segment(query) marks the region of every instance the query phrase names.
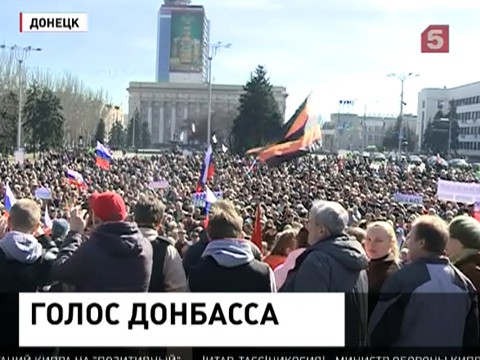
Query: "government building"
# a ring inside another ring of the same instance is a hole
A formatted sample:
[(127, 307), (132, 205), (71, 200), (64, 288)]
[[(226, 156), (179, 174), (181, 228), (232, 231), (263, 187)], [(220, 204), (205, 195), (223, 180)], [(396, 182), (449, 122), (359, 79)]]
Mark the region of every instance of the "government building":
[[(130, 118), (138, 110), (141, 122), (148, 121), (152, 144), (168, 143), (172, 141), (180, 141), (180, 135), (185, 128), (191, 129), (191, 124), (206, 118), (208, 109), (208, 83), (181, 83), (131, 82), (128, 89), (129, 95), (129, 114)], [(243, 85), (228, 85), (212, 84), (212, 113), (220, 112), (234, 114), (239, 106), (239, 96), (244, 93)], [(273, 92), (283, 118), (285, 113), (287, 93), (285, 87), (273, 87)], [(182, 140), (185, 142), (189, 139), (185, 136)]]

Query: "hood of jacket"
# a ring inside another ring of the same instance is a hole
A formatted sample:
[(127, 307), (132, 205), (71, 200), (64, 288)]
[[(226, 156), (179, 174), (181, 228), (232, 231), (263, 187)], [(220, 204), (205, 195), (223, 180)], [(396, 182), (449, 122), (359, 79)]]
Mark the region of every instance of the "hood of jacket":
[(139, 229), (142, 234), (147, 240), (151, 242), (155, 241), (160, 238), (166, 241), (171, 245), (175, 245), (171, 238), (163, 236), (160, 235), (157, 230), (150, 228), (143, 227), (139, 227)]
[(232, 268), (246, 264), (255, 259), (249, 242), (245, 240), (231, 239), (218, 240), (210, 241), (203, 252), (202, 257), (211, 256), (220, 266)]
[(313, 245), (314, 249), (328, 254), (334, 258), (347, 269), (354, 271), (360, 271), (368, 268), (369, 260), (361, 244), (356, 240), (352, 239), (347, 235), (343, 234), (338, 236), (319, 241)]
[(36, 262), (43, 254), (43, 247), (33, 235), (14, 231), (10, 231), (0, 242), (0, 247), (4, 252), (6, 257), (11, 260), (15, 260), (25, 264), (31, 264)]
[(145, 238), (135, 223), (125, 222), (108, 222), (110, 223), (105, 223), (97, 227), (92, 233), (89, 241), (96, 241), (99, 247), (111, 254), (118, 257), (134, 257), (139, 255), (143, 250), (143, 246), (142, 242)]

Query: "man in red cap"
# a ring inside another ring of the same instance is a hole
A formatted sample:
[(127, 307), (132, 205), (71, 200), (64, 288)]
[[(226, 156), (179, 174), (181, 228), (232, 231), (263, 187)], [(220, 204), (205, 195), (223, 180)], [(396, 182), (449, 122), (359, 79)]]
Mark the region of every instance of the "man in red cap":
[(121, 196), (114, 192), (94, 193), (89, 200), (91, 226), (89, 240), (84, 234), (87, 222), (82, 211), (78, 208), (72, 211), (70, 222), (70, 231), (63, 243), (52, 271), (52, 275), (54, 279), (74, 286), (78, 292), (148, 292), (152, 267), (152, 247), (149, 241), (144, 237), (135, 223), (127, 222), (127, 208)]

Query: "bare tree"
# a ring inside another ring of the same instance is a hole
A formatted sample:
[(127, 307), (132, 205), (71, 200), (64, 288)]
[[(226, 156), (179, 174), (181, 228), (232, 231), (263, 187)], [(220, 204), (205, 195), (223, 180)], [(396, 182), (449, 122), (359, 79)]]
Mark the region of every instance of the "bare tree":
[[(98, 122), (100, 118), (104, 118), (108, 110), (107, 104), (110, 102), (109, 96), (104, 90), (94, 91), (86, 86), (79, 78), (72, 74), (67, 73), (57, 74), (35, 68), (22, 67), (22, 79), (24, 79), (24, 88), (35, 82), (48, 87), (53, 90), (60, 99), (65, 119), (66, 119), (64, 132), (67, 139), (72, 140), (82, 135), (86, 140), (93, 136)], [(18, 64), (13, 56), (9, 51), (0, 52), (0, 92), (11, 91), (18, 93)]]

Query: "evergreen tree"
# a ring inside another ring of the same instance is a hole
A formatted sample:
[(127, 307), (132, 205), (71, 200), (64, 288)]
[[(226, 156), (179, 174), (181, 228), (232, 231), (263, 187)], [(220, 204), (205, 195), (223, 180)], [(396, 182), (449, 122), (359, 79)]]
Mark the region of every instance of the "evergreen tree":
[[(132, 146), (135, 148), (140, 147), (142, 143), (141, 132), (141, 122), (139, 113), (137, 108), (134, 114), (130, 121), (127, 132), (127, 147), (131, 147)], [(135, 135), (135, 141), (133, 144), (133, 132)], [(133, 125), (135, 124), (135, 130), (133, 126)], [(132, 130), (134, 129), (135, 131)]]
[(150, 147), (151, 143), (151, 136), (148, 124), (146, 121), (142, 123), (141, 130), (141, 147), (145, 149)]
[(273, 95), (272, 86), (269, 81), (266, 70), (263, 66), (258, 66), (244, 87), (244, 92), (240, 98), (240, 104), (238, 110), (238, 114), (234, 120), (233, 126), (231, 131), (232, 139), (233, 151), (242, 155), (247, 149), (265, 145), (272, 141), (277, 140), (281, 136), (282, 130), (282, 117), (278, 108), (278, 104)]
[(126, 138), (125, 134), (125, 130), (122, 123), (118, 120), (113, 124), (113, 125), (110, 132), (109, 139), (109, 146), (113, 149), (121, 149), (125, 147), (125, 142)]
[[(398, 117), (395, 125), (387, 130), (383, 139), (383, 147), (388, 150), (392, 150), (397, 151), (398, 149), (399, 136), (402, 135), (402, 150), (414, 151), (415, 149), (416, 141), (415, 132), (403, 123), (402, 125), (402, 120)], [(403, 128), (400, 130), (401, 126)]]
[(100, 118), (98, 123), (97, 126), (95, 137), (95, 139), (103, 144), (105, 143), (106, 127), (105, 120), (102, 118)]
[(452, 102), (450, 106), (450, 111), (445, 115), (440, 109), (435, 116), (433, 121), (429, 122), (424, 133), (422, 147), (424, 151), (432, 153), (433, 154), (450, 155), (452, 154), (448, 154), (449, 138), (450, 135), (451, 147), (451, 152), (455, 153), (458, 148), (458, 137), (459, 129), (456, 111), (456, 109)]
[(60, 103), (60, 99), (55, 95), (51, 89), (34, 83), (27, 91), (26, 101), (23, 109), (24, 115), (24, 121), (23, 126), (25, 133), (26, 140), (30, 143), (33, 148), (41, 151), (58, 148), (62, 147), (64, 139), (64, 127), (65, 119), (62, 113), (63, 109)]
[(0, 152), (3, 154), (11, 154), (16, 145), (17, 132), (18, 110), (18, 98), (16, 94), (12, 90), (0, 95)]

